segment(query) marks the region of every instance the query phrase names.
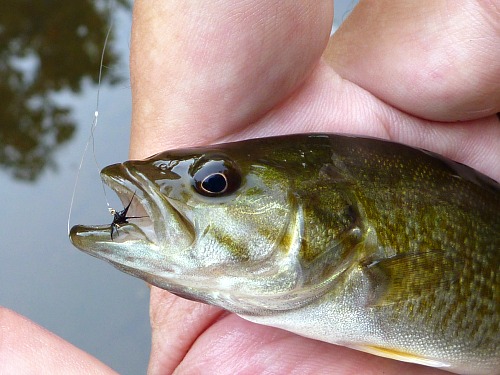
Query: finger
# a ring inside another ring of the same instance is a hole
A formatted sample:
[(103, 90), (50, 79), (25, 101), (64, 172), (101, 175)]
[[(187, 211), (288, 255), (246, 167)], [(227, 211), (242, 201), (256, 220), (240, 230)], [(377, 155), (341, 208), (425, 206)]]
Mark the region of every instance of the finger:
[[(316, 23), (317, 13), (328, 13), (331, 1), (322, 1), (327, 7), (317, 4), (310, 9), (299, 4), (292, 7), (274, 2), (228, 2), (227, 6), (218, 1), (215, 8), (209, 3), (198, 3), (197, 8), (190, 8), (187, 2), (162, 1), (152, 2), (137, 1), (135, 5), (131, 55), (131, 71), (133, 95), (132, 157), (146, 156), (161, 149), (206, 141), (217, 138), (224, 129), (248, 124), (256, 116), (266, 111), (299, 85), (319, 57), (326, 42), (331, 21)], [(150, 374), (173, 370), (199, 335), (221, 312), (215, 308), (183, 300), (152, 287), (151, 321), (153, 333)], [(326, 30), (312, 30), (310, 23)], [(277, 54), (275, 44), (281, 46)], [(307, 33), (305, 27), (311, 30)]]
[(343, 347), (301, 337), (279, 329), (257, 325), (242, 319), (234, 315), (228, 315), (223, 319), (216, 322), (211, 328), (211, 335), (204, 335), (196, 341), (175, 374), (201, 374), (199, 373), (226, 375), (239, 373), (248, 374), (288, 374), (293, 375), (346, 374), (425, 375), (444, 375), (448, 373), (439, 370), (378, 357)]
[(152, 343), (151, 354), (148, 371), (149, 375), (158, 374), (172, 374), (198, 337), (216, 320), (223, 314), (223, 311), (215, 307), (186, 300), (155, 287), (151, 287), (151, 300), (150, 317), (152, 328)]
[(143, 157), (165, 148), (212, 142), (229, 132), (247, 126), (289, 96), (309, 75), (318, 61), (328, 40), (333, 12), (331, 0), (308, 2), (290, 2), (261, 0), (201, 2), (156, 0), (157, 1), (135, 1), (131, 46), (131, 78), (133, 98), (131, 153), (133, 157)]
[(440, 121), (452, 121), (482, 118), (500, 112), (500, 22), (500, 9), (498, 2), (461, 0), (457, 1), (440, 0), (412, 1), (370, 1), (362, 0), (332, 39), (328, 47), (327, 57), (334, 68), (342, 77), (355, 83), (374, 94), (384, 101), (404, 111), (423, 118)]
[[(305, 24), (308, 28), (316, 15), (309, 9), (279, 8), (278, 2), (240, 2), (236, 5), (230, 1), (226, 7), (218, 1), (217, 7), (211, 7), (211, 3), (199, 3), (197, 8), (190, 8), (188, 2), (161, 1), (135, 2), (134, 21), (131, 51), (131, 72), (134, 103), (131, 157), (145, 156), (158, 150), (218, 136), (217, 130), (210, 128), (214, 123), (222, 128), (246, 124), (256, 115), (267, 110), (303, 80), (315, 59), (318, 60), (327, 38), (316, 32), (302, 33)], [(197, 337), (220, 314), (220, 310), (181, 299), (152, 287), (151, 323), (153, 330), (152, 351), (149, 372), (154, 373), (173, 370)], [(275, 54), (274, 42), (283, 45), (282, 54)], [(295, 65), (297, 51), (305, 55), (300, 64)], [(273, 90), (267, 90), (266, 85), (271, 83)], [(308, 46), (315, 46), (307, 53)]]
[(91, 356), (25, 318), (7, 309), (0, 308), (0, 374), (32, 374), (39, 373), (62, 374), (116, 374), (115, 372)]
[(243, 139), (293, 133), (316, 132), (335, 132), (365, 135), (383, 138), (429, 150), (466, 164), (500, 181), (500, 123), (498, 117), (494, 115), (482, 119), (452, 123), (447, 123), (425, 120), (402, 112), (388, 105), (370, 93), (351, 82), (341, 78), (329, 67), (320, 65), (313, 75), (292, 98), (279, 106), (279, 110), (272, 111), (262, 120), (227, 140)]

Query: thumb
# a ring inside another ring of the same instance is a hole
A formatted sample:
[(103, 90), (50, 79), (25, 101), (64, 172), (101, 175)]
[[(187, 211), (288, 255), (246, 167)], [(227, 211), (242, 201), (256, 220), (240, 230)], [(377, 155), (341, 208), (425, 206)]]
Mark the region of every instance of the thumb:
[(445, 0), (403, 1), (397, 2), (386, 0), (376, 2), (361, 0), (350, 16), (333, 37), (328, 48), (328, 59), (336, 71), (344, 78), (353, 82), (374, 94), (388, 104), (419, 117), (436, 121), (460, 121), (483, 118), (500, 111), (500, 22), (500, 7), (496, 1)]
[(289, 96), (309, 75), (319, 60), (328, 40), (333, 13), (333, 1), (296, 2), (260, 0), (202, 2), (157, 0), (157, 1), (135, 1), (131, 46), (131, 77), (133, 101), (131, 154), (134, 158), (146, 156), (166, 148), (212, 142), (255, 121)]

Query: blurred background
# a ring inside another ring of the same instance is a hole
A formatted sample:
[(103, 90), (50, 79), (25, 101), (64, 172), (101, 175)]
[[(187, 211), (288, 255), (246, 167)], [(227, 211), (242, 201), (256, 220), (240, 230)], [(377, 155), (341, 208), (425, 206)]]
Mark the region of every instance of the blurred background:
[[(67, 220), (75, 180), (85, 146), (89, 138), (96, 108), (99, 113), (97, 126), (80, 172), (70, 225), (78, 223), (93, 224), (111, 222), (98, 172), (101, 167), (126, 160), (128, 155), (131, 101), (128, 66), (132, 0), (82, 0), (71, 2), (60, 0), (33, 1), (27, 0), (3, 0), (0, 5), (0, 224), (0, 304), (25, 316), (93, 355), (122, 374), (140, 374), (146, 372), (150, 346), (150, 332), (148, 314), (149, 291), (145, 283), (118, 271), (108, 264), (80, 252), (70, 244), (67, 235)], [(335, 1), (335, 25), (339, 25), (358, 1)], [(101, 55), (110, 25), (111, 30), (104, 55), (101, 84), (98, 85)], [(107, 196), (112, 207), (122, 209), (118, 199), (108, 189)]]

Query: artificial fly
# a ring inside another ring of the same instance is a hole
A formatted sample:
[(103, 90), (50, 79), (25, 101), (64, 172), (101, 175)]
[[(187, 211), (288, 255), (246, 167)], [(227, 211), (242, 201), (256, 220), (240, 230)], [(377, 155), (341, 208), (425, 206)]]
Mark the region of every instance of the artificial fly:
[(115, 231), (118, 235), (118, 228), (123, 224), (127, 224), (129, 219), (143, 218), (146, 216), (127, 216), (127, 213), (135, 196), (135, 191), (127, 206), (121, 211), (117, 211), (113, 208), (109, 208), (109, 212), (113, 215), (113, 220), (110, 226), (110, 232), (111, 240), (113, 240), (113, 234)]

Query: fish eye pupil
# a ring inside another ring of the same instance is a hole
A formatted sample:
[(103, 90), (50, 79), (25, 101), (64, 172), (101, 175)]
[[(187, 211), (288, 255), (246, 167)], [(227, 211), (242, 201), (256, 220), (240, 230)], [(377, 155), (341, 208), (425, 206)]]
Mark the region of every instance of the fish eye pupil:
[(201, 186), (203, 190), (210, 194), (220, 194), (225, 192), (228, 186), (228, 182), (226, 176), (221, 173), (214, 173), (206, 177), (205, 177), (201, 183)]
[(201, 159), (196, 165), (195, 163), (191, 172), (192, 179), (192, 186), (197, 193), (206, 197), (217, 197), (228, 196), (238, 190), (241, 185), (241, 173), (235, 164), (230, 159), (222, 159), (212, 158), (208, 160)]

